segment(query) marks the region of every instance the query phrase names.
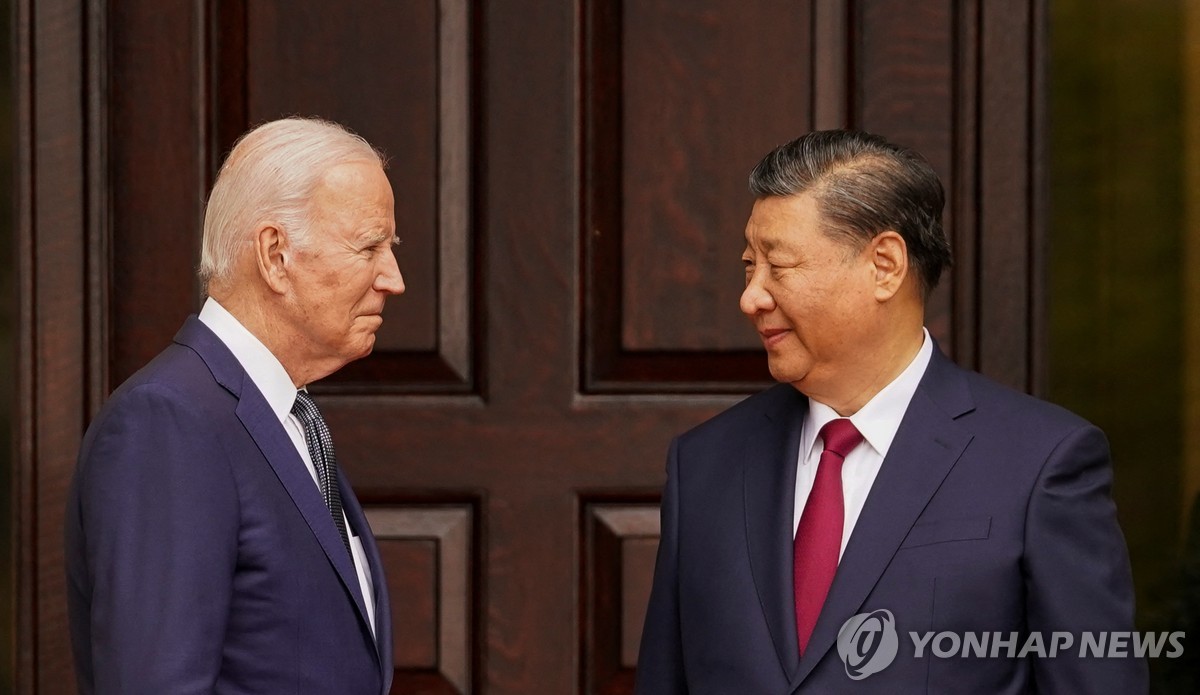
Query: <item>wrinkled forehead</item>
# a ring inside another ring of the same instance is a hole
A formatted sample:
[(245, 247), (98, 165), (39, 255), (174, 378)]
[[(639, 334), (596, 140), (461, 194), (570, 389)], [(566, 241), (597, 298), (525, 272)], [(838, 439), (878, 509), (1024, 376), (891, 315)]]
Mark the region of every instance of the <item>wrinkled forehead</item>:
[(357, 160), (338, 164), (329, 168), (319, 179), (310, 196), (310, 200), (318, 205), (349, 210), (365, 210), (373, 206), (385, 205), (390, 208), (393, 198), (391, 184), (383, 170), (377, 163)]
[(330, 231), (357, 238), (374, 237), (380, 241), (391, 238), (395, 229), (393, 192), (386, 175), (378, 164), (360, 162), (338, 165), (330, 170), (313, 192), (309, 199), (309, 214), (312, 219), (324, 222), (323, 226), (331, 227)]
[(769, 196), (760, 198), (755, 201), (745, 228), (744, 234), (747, 245), (756, 249), (767, 251), (823, 228), (823, 217), (820, 212), (816, 198), (808, 192), (786, 196)]

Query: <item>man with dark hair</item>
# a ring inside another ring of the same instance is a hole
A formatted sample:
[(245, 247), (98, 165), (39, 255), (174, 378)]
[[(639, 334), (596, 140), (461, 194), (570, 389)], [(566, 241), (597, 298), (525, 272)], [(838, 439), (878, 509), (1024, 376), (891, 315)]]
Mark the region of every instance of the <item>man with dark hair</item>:
[[(1106, 439), (1098, 429), (1069, 412), (960, 369), (942, 354), (924, 326), (924, 303), (952, 258), (941, 223), (944, 195), (939, 179), (922, 157), (876, 136), (847, 130), (810, 133), (771, 152), (753, 171), (750, 188), (757, 198), (745, 231), (746, 288), (739, 303), (764, 342), (775, 385), (677, 438), (670, 447), (659, 553), (638, 663), (637, 691), (645, 695), (676, 693), (1019, 693), (1030, 692), (1139, 693), (1147, 689), (1145, 662), (1131, 658), (1080, 658), (1082, 633), (1133, 630), (1134, 607), (1129, 559), (1110, 495), (1111, 465)], [(1049, 654), (1054, 634), (1070, 633), (1074, 647)], [(966, 637), (989, 640), (962, 657)], [(923, 638), (953, 632), (935, 645)], [(1026, 639), (1035, 633), (1045, 640), (1041, 648)]]

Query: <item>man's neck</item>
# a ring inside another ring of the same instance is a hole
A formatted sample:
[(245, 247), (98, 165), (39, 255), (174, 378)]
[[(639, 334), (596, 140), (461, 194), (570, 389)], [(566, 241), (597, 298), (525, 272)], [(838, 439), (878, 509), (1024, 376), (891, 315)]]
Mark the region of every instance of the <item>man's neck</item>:
[(297, 367), (299, 362), (288, 347), (296, 341), (288, 327), (271, 312), (263, 310), (266, 301), (252, 296), (247, 292), (229, 292), (214, 292), (210, 295), (214, 299), (249, 332), (263, 344), (279, 361), (297, 388), (308, 384), (309, 380)]
[(873, 359), (864, 360), (867, 367), (859, 370), (853, 378), (841, 378), (834, 386), (838, 387), (837, 392), (809, 391), (800, 384), (795, 385), (807, 396), (832, 408), (842, 417), (848, 417), (855, 414), (908, 367), (921, 349), (924, 339), (924, 328), (919, 324), (912, 329), (897, 332), (874, 347), (871, 353)]

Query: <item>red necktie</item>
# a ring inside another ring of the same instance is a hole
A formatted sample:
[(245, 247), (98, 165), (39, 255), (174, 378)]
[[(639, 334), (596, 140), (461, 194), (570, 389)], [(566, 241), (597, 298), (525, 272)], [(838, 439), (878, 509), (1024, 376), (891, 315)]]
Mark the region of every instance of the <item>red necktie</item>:
[(862, 441), (862, 436), (849, 419), (836, 419), (826, 424), (819, 433), (824, 442), (813, 487), (807, 500), (798, 525), (794, 541), (793, 574), (794, 599), (799, 650), (804, 653), (837, 569), (844, 525), (844, 510), (841, 471), (845, 456)]

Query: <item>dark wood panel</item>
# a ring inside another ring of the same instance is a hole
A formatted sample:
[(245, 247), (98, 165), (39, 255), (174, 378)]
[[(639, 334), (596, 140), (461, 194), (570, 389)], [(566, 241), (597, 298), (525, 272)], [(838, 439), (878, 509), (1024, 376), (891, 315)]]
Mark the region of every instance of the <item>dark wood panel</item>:
[[(835, 4), (780, 2), (748, 5), (711, 0), (700, 5), (668, 2), (623, 3), (583, 2), (581, 240), (584, 252), (582, 385), (588, 392), (739, 392), (769, 383), (762, 352), (736, 305), (743, 283), (737, 268), (743, 230), (752, 200), (746, 190), (748, 173), (764, 153), (808, 129), (819, 109), (823, 118), (836, 118), (845, 100), (846, 84), (829, 81), (842, 67), (837, 40), (821, 39), (819, 57), (813, 31), (815, 13), (824, 28), (844, 26)], [(837, 94), (817, 93), (814, 75), (819, 63), (823, 84)]]
[(391, 619), (394, 626), (394, 656), (396, 668), (403, 670), (433, 669), (437, 662), (437, 544), (431, 540), (390, 540), (380, 539), (378, 543), (391, 599)]
[(583, 693), (631, 693), (642, 622), (648, 600), (660, 530), (658, 506), (637, 500), (621, 501), (610, 496), (603, 501), (585, 498), (581, 507), (583, 515), (581, 527), (585, 552), (581, 569), (581, 595), (584, 601), (583, 631), (580, 649), (582, 671), (581, 684)]
[(199, 309), (199, 291), (196, 277), (209, 162), (205, 156), (206, 124), (202, 100), (205, 76), (204, 51), (196, 3), (154, 3), (141, 0), (115, 0), (108, 5), (109, 40), (111, 80), (106, 89), (109, 152), (104, 174), (111, 191), (111, 212), (107, 242), (111, 250), (95, 249), (101, 258), (111, 259), (105, 316), (110, 325), (111, 385), (119, 384), (169, 344), (181, 323), (181, 317)]
[(17, 532), (19, 566), (16, 573), (17, 647), (16, 691), (25, 693), (65, 691), (73, 685), (73, 670), (65, 636), (66, 620), (64, 558), (62, 546), (64, 501), (85, 412), (91, 363), (87, 358), (88, 235), (97, 225), (88, 208), (87, 144), (94, 133), (84, 108), (88, 77), (79, 50), (87, 32), (82, 10), (69, 0), (17, 4), (18, 37), (17, 76), (19, 139), (17, 158), (21, 171), (17, 195), (18, 217), (17, 263), (20, 330), (18, 392), (16, 499), (20, 522), (4, 526)]
[(407, 295), (389, 302), (377, 338), (377, 351), (433, 351), (437, 345), (436, 307), (437, 225), (438, 13), (438, 3), (431, 0), (401, 2), (370, 0), (348, 3), (331, 13), (323, 0), (256, 0), (247, 3), (247, 113), (252, 124), (292, 114), (317, 115), (348, 125), (390, 156), (388, 175), (393, 184), (398, 235), (403, 241), (396, 254), (407, 285)]
[(345, 393), (471, 393), (479, 387), (479, 303), (473, 185), (475, 73), (469, 60), (476, 47), (475, 4), (467, 0), (394, 3), (381, 0), (357, 4), (331, 14), (324, 3), (245, 2), (222, 0), (215, 14), (214, 82), (222, 91), (214, 99), (217, 151), (227, 151), (235, 137), (251, 124), (290, 114), (317, 115), (349, 125), (389, 155), (388, 175), (395, 191), (399, 265), (405, 277), (406, 294), (388, 301), (374, 354), (327, 379), (320, 389)]
[(981, 94), (979, 120), (980, 161), (979, 240), (982, 262), (978, 268), (980, 340), (977, 369), (1015, 388), (1028, 391), (1033, 385), (1031, 366), (1032, 286), (1033, 256), (1041, 257), (1040, 230), (1033, 214), (1031, 195), (1033, 177), (1031, 70), (1012, 75), (1011, 64), (1027, 64), (1033, 47), (1030, 22), (1033, 14), (1027, 5), (1024, 12), (1006, 11), (995, 3), (981, 3), (980, 20), (984, 26), (979, 82), (989, 87)]
[(813, 95), (812, 104), (813, 108), (812, 125), (814, 129), (849, 128), (852, 91), (848, 86), (852, 37), (850, 0), (812, 0), (813, 30)]
[(602, 145), (620, 151), (620, 226), (607, 231), (620, 235), (622, 255), (619, 276), (621, 283), (621, 346), (628, 351), (663, 350), (719, 351), (758, 348), (759, 340), (737, 307), (744, 282), (740, 256), (745, 244), (742, 233), (752, 200), (746, 186), (749, 172), (764, 152), (798, 135), (810, 117), (812, 90), (810, 4), (779, 0), (769, 2), (640, 0), (620, 4), (622, 14), (619, 35), (593, 39), (620, 47), (619, 122), (618, 141)]
[[(477, 568), (474, 507), (468, 504), (448, 503), (416, 506), (368, 506), (365, 510), (389, 571), (389, 587), (393, 587), (393, 633), (399, 637), (409, 630), (424, 634), (401, 638), (396, 644), (396, 671), (392, 689), (393, 693), (434, 692), (475, 693), (474, 674), (479, 660), (473, 576)], [(429, 605), (431, 622), (422, 624), (424, 603)], [(405, 608), (417, 608), (412, 615)], [(404, 595), (404, 591), (415, 592), (412, 596)]]
[[(956, 7), (971, 4), (947, 0), (881, 0), (856, 3), (857, 44), (855, 53), (857, 75), (855, 127), (878, 133), (893, 141), (916, 150), (928, 160), (941, 179), (948, 195), (945, 222), (947, 230), (954, 230), (955, 154), (958, 143), (954, 120), (956, 105), (955, 73)], [(954, 351), (951, 307), (954, 278), (953, 268), (945, 276), (926, 307), (926, 321), (931, 333), (949, 353)]]
[(859, 78), (856, 84), (857, 127), (880, 133), (923, 154), (942, 178), (948, 181), (952, 172), (954, 89), (954, 27), (956, 3), (952, 0), (873, 0), (858, 3), (858, 39), (856, 52)]
[(651, 589), (659, 542), (657, 534), (652, 538), (633, 537), (625, 539), (622, 544), (621, 559), (622, 567), (620, 587), (621, 597), (621, 666), (630, 669), (636, 668), (640, 646), (640, 638)]
[(956, 6), (956, 108), (955, 119), (956, 145), (953, 178), (947, 182), (947, 216), (952, 222), (946, 230), (952, 245), (955, 266), (944, 284), (952, 297), (952, 324), (949, 345), (945, 347), (958, 364), (968, 368), (976, 368), (978, 363), (978, 267), (980, 260), (977, 235), (978, 231), (978, 102), (982, 87), (978, 82), (980, 55), (980, 31), (978, 2), (964, 2)]

